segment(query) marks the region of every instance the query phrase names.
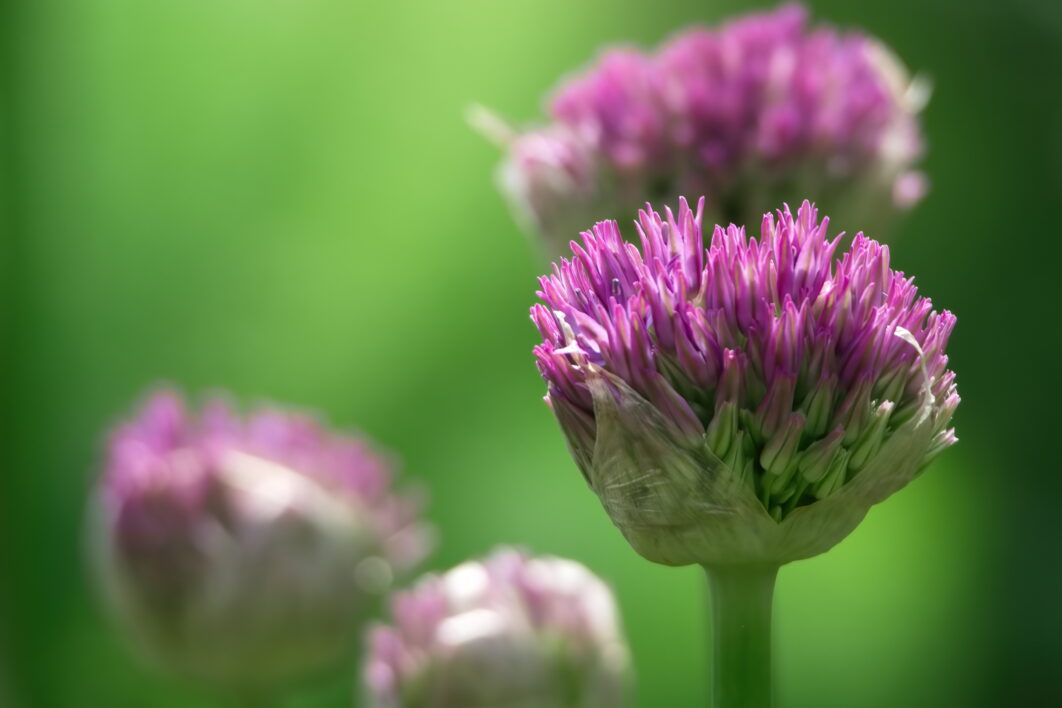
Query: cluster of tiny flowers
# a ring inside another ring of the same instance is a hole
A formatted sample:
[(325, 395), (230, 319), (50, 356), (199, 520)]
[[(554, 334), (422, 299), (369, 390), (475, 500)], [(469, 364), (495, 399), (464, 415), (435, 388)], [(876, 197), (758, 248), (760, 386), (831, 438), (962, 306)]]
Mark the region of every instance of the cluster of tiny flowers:
[(708, 210), (720, 223), (746, 223), (781, 202), (807, 197), (826, 205), (835, 215), (842, 207), (863, 219), (905, 208), (921, 199), (925, 181), (913, 166), (924, 150), (916, 117), (926, 94), (920, 83), (911, 81), (898, 61), (879, 42), (859, 33), (809, 27), (803, 7), (789, 4), (769, 13), (746, 15), (716, 30), (700, 28), (680, 33), (651, 54), (626, 48), (606, 51), (586, 73), (571, 78), (558, 89), (550, 104), (551, 125), (511, 138), (502, 177), (503, 186), (538, 231), (559, 248), (574, 232), (597, 220), (632, 214), (647, 200), (671, 200), (682, 194), (708, 194)]
[(615, 602), (608, 587), (581, 564), (556, 557), (528, 557), (516, 551), (501, 550), (482, 561), (468, 561), (439, 576), (428, 576), (412, 589), (393, 598), (394, 626), (380, 626), (372, 633), (365, 673), (370, 705), (379, 708), (608, 708), (621, 705), (629, 655), (620, 627)]
[(695, 214), (683, 199), (677, 214), (640, 211), (638, 225), (641, 249), (623, 239), (615, 222), (601, 222), (571, 246), (574, 255), (541, 279), (540, 303), (531, 312), (544, 341), (535, 348), (539, 369), (548, 383), (548, 400), (568, 438), (577, 461), (590, 478), (602, 452), (601, 417), (605, 397), (643, 401), (660, 414), (679, 445), (713, 456), (749, 488), (777, 522), (798, 508), (826, 498), (860, 475), (894, 433), (910, 424), (930, 428), (927, 449), (919, 451), (919, 467), (956, 439), (948, 423), (959, 400), (944, 348), (956, 319), (947, 311), (936, 313), (909, 278), (890, 269), (888, 248), (859, 234), (839, 260), (834, 255), (841, 237), (827, 239), (828, 219), (819, 220), (815, 208), (805, 201), (795, 216), (787, 208), (763, 218), (760, 239), (748, 238), (741, 226), (716, 227), (706, 248), (702, 235), (700, 207)]
[(242, 420), (220, 399), (208, 404), (198, 417), (189, 413), (177, 395), (167, 392), (155, 394), (136, 417), (113, 434), (98, 500), (99, 559), (115, 609), (155, 657), (193, 678), (249, 690), (291, 681), (329, 666), (349, 651), (353, 626), (372, 596), (386, 589), (395, 574), (409, 569), (424, 557), (431, 543), (428, 529), (418, 521), (419, 500), (391, 492), (391, 466), (359, 438), (332, 433), (307, 416), (266, 408)]

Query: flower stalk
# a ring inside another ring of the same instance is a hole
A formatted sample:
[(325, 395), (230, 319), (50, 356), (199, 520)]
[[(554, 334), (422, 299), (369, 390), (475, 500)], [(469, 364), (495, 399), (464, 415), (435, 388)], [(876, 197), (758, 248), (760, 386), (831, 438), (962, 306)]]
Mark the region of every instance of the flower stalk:
[(773, 593), (778, 565), (745, 565), (704, 565), (708, 579), (710, 598), (710, 632), (712, 636), (710, 706), (714, 708), (770, 708), (773, 698), (771, 632)]
[(712, 591), (715, 668), (712, 705), (716, 708), (761, 708), (771, 704), (770, 639), (771, 594), (778, 566), (825, 552), (852, 532), (871, 508), (912, 481), (939, 452), (957, 441), (950, 420), (960, 401), (945, 349), (956, 318), (919, 294), (912, 278), (890, 268), (888, 248), (860, 233), (840, 255), (841, 236), (828, 237), (828, 223), (809, 202), (764, 216), (757, 239), (738, 226), (716, 227), (707, 241), (701, 228), (704, 200), (694, 210), (682, 199), (677, 212), (643, 210), (636, 225), (640, 246), (624, 240), (616, 222), (598, 222), (541, 281), (540, 300), (530, 313), (544, 340), (534, 351), (547, 386), (547, 398), (580, 471), (613, 522), (637, 552), (650, 561), (672, 566), (698, 564), (707, 569)]
[(233, 696), (235, 708), (276, 708), (281, 702), (268, 692), (255, 689), (238, 692)]

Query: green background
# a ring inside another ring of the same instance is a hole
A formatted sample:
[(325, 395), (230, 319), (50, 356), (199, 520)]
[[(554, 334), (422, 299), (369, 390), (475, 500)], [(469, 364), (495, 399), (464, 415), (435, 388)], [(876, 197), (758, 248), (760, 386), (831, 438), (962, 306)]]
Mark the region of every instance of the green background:
[[(463, 124), (463, 110), (477, 100), (520, 122), (539, 117), (543, 92), (605, 43), (627, 40), (651, 45), (688, 22), (716, 22), (747, 3), (536, 0), (440, 2), (317, 0), (27, 0), (0, 9), (3, 192), (0, 490), (0, 706), (213, 706), (212, 698), (148, 670), (108, 630), (85, 570), (81, 536), (87, 491), (97, 473), (104, 431), (129, 411), (145, 388), (164, 379), (194, 392), (223, 386), (248, 401), (266, 399), (318, 408), (338, 425), (359, 427), (402, 456), (407, 476), (427, 481), (442, 542), (430, 565), (443, 568), (504, 541), (580, 559), (617, 587), (638, 669), (637, 706), (705, 704), (704, 584), (697, 569), (654, 567), (631, 552), (569, 461), (529, 353), (536, 336), (526, 314), (542, 264), (491, 186), (496, 153)], [(1062, 659), (1057, 402), (1059, 201), (1062, 152), (1062, 14), (1059, 3), (917, 0), (865, 3), (813, 2), (816, 18), (866, 27), (935, 81), (926, 120), (932, 194), (904, 223), (893, 245), (894, 266), (917, 275), (922, 291), (960, 316), (950, 350), (964, 400), (956, 420), (961, 443), (827, 555), (782, 569), (776, 605), (780, 705), (787, 707), (1049, 705), (1062, 703), (1056, 668)], [(354, 671), (291, 702), (292, 706), (348, 706)]]

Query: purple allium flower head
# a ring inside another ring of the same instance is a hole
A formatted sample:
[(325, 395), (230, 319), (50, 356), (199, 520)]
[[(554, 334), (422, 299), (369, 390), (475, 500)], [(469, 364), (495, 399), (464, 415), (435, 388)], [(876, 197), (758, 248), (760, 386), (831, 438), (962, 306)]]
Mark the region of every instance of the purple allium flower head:
[(373, 596), (384, 591), (394, 575), (412, 569), (430, 550), (430, 530), (418, 520), (420, 501), (392, 493), (392, 466), (362, 439), (330, 432), (309, 416), (267, 408), (242, 419), (219, 399), (207, 404), (199, 415), (188, 412), (178, 395), (165, 391), (152, 396), (139, 414), (114, 432), (96, 501), (97, 561), (115, 612), (155, 659), (182, 674), (236, 691), (258, 691), (288, 683), (336, 664), (356, 643), (357, 625)]
[(622, 705), (628, 670), (628, 653), (612, 593), (604, 583), (578, 562), (554, 557), (529, 557), (517, 551), (501, 549), (482, 561), (468, 561), (441, 575), (428, 575), (411, 590), (397, 594), (392, 601), (394, 626), (380, 626), (372, 633), (364, 673), (369, 705), (378, 708), (609, 708)]
[(809, 196), (846, 221), (856, 214), (864, 227), (870, 217), (884, 224), (894, 212), (914, 205), (925, 191), (925, 180), (913, 167), (924, 151), (917, 115), (928, 95), (923, 81), (912, 81), (899, 61), (879, 42), (863, 34), (809, 26), (805, 9), (790, 4), (769, 12), (747, 15), (715, 29), (694, 28), (677, 35), (651, 53), (625, 48), (605, 51), (588, 70), (565, 81), (549, 101), (550, 126), (520, 135), (498, 135), (508, 150), (500, 181), (521, 215), (558, 250), (583, 225), (619, 214), (634, 214), (645, 200), (671, 200), (682, 194), (709, 194), (708, 213), (719, 223), (747, 223), (782, 202)]
[(703, 200), (694, 213), (683, 199), (677, 213), (641, 211), (637, 227), (641, 248), (623, 240), (616, 222), (599, 222), (541, 284), (540, 299), (530, 313), (544, 340), (535, 350), (539, 369), (548, 383), (548, 399), (580, 468), (613, 520), (642, 555), (661, 563), (784, 562), (824, 552), (850, 532), (871, 506), (905, 485), (940, 451), (956, 441), (949, 422), (959, 400), (944, 348), (956, 318), (919, 295), (912, 279), (890, 269), (888, 248), (858, 233), (847, 252), (836, 254), (841, 237), (827, 238), (828, 222), (806, 201), (794, 216), (787, 207), (763, 218), (759, 241), (737, 226), (716, 227), (707, 245), (701, 234)]

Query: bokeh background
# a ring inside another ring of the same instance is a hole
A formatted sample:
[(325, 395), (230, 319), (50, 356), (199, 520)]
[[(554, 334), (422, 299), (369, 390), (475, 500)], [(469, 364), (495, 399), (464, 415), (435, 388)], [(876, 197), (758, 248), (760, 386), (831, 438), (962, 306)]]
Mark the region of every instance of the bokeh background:
[[(736, 1), (535, 0), (436, 2), (404, 0), (23, 0), (0, 9), (3, 252), (0, 300), (0, 706), (220, 706), (209, 695), (148, 670), (108, 629), (83, 560), (83, 518), (105, 431), (157, 380), (193, 391), (228, 387), (247, 402), (266, 399), (317, 408), (339, 425), (361, 428), (401, 455), (407, 476), (427, 482), (443, 542), (430, 564), (443, 568), (504, 541), (580, 559), (615, 584), (638, 665), (637, 706), (705, 704), (704, 582), (698, 570), (655, 567), (636, 556), (614, 530), (568, 458), (531, 360), (534, 330), (526, 317), (542, 262), (491, 186), (497, 154), (462, 122), (467, 104), (479, 100), (518, 122), (541, 117), (541, 97), (563, 73), (588, 61), (603, 42), (653, 44), (689, 22), (713, 22), (754, 5)], [(1057, 411), (1059, 200), (1062, 190), (1062, 6), (1052, 0), (895, 0), (867, 3), (812, 1), (816, 18), (868, 28), (935, 83), (925, 122), (932, 193), (903, 224), (893, 246), (895, 266), (916, 275), (924, 292), (960, 315), (950, 351), (964, 401), (956, 417), (961, 443), (827, 555), (783, 568), (776, 601), (780, 705), (792, 707), (1061, 705), (1062, 632)], [(290, 706), (349, 706), (353, 671), (291, 701)]]

